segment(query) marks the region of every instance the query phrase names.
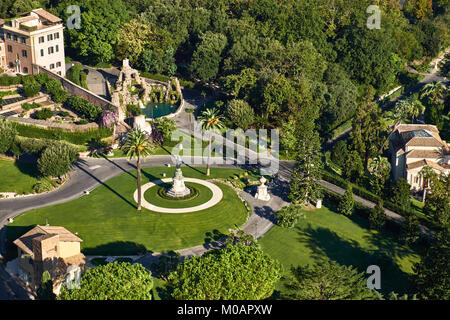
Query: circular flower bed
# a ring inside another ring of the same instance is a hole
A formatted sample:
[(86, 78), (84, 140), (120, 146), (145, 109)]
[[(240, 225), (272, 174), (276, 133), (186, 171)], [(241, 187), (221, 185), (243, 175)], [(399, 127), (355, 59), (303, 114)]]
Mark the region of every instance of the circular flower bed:
[(191, 200), (195, 198), (199, 195), (199, 192), (194, 186), (186, 184), (186, 187), (190, 190), (190, 194), (187, 195), (183, 197), (173, 197), (167, 194), (168, 188), (164, 186), (160, 186), (157, 193), (162, 199), (170, 201), (184, 201)]

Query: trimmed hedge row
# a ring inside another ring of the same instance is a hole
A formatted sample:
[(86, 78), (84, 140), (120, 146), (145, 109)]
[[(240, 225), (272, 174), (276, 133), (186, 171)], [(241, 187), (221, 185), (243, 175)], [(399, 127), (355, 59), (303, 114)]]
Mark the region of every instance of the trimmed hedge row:
[(405, 210), (399, 206), (389, 200), (385, 200), (362, 187), (353, 183), (351, 183), (344, 179), (325, 170), (322, 170), (322, 176), (323, 180), (327, 181), (340, 187), (346, 190), (348, 185), (351, 186), (354, 194), (374, 203), (378, 203), (379, 200), (383, 200), (384, 207), (397, 213), (400, 215), (405, 216), (408, 214), (413, 214), (417, 216), (421, 224), (425, 225), (430, 228), (436, 229), (440, 229), (440, 226), (439, 226), (421, 213), (413, 209), (409, 210)]
[(103, 127), (102, 128), (85, 131), (73, 132), (68, 131), (61, 129), (47, 129), (34, 126), (15, 123), (15, 126), (19, 136), (34, 138), (46, 139), (53, 140), (64, 140), (73, 144), (79, 145), (83, 145), (94, 139), (94, 140), (98, 140), (104, 138), (110, 137), (112, 134), (112, 129), (107, 128)]

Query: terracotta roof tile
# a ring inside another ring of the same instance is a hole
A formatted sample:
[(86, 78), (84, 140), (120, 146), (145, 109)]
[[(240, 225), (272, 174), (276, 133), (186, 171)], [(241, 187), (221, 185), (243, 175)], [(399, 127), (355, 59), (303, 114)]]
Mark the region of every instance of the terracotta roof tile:
[(41, 8), (37, 9), (31, 11), (35, 13), (38, 15), (46, 20), (47, 20), (53, 23), (61, 22), (63, 20), (58, 17), (57, 17), (52, 14)]
[(60, 242), (82, 242), (82, 239), (81, 239), (63, 227), (51, 226), (41, 226), (37, 225), (37, 226), (26, 233), (14, 241), (13, 243), (25, 252), (33, 256), (32, 243), (34, 239), (43, 240), (48, 236), (59, 235)]
[(442, 172), (444, 172), (447, 170), (438, 164), (432, 161), (426, 160), (421, 160), (419, 161), (407, 164), (407, 169), (414, 169), (426, 166), (428, 166), (438, 170)]
[(433, 150), (420, 150), (416, 149), (407, 153), (406, 157), (409, 158), (420, 158), (435, 159), (439, 159), (443, 156), (442, 155), (439, 151)]

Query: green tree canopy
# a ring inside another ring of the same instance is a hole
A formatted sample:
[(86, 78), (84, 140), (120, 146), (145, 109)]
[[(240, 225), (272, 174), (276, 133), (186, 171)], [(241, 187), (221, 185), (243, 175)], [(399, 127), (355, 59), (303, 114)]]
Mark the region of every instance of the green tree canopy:
[(69, 290), (63, 287), (59, 296), (59, 300), (148, 300), (152, 299), (151, 291), (153, 287), (153, 280), (150, 271), (147, 271), (140, 263), (132, 264), (125, 262), (115, 262), (89, 269), (81, 276), (80, 289), (73, 289)]
[(274, 290), (276, 282), (281, 278), (281, 266), (279, 262), (271, 258), (256, 246), (252, 245), (248, 246), (237, 244), (223, 249), (207, 252), (203, 256), (190, 258), (177, 268), (178, 269), (169, 276), (170, 284), (173, 288), (173, 298), (181, 300), (258, 300), (265, 299), (271, 296)]

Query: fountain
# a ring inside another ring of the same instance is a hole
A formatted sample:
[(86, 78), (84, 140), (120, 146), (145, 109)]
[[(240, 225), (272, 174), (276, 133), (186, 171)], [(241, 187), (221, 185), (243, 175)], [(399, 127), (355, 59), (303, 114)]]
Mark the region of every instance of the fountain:
[[(175, 155), (176, 163), (176, 168), (174, 176), (172, 180), (173, 180), (173, 184), (167, 192), (167, 195), (176, 198), (184, 197), (190, 194), (191, 190), (185, 186), (184, 179), (181, 168), (182, 160), (181, 158), (178, 154), (176, 157)], [(182, 150), (182, 146), (180, 143), (179, 147), (180, 151)]]

